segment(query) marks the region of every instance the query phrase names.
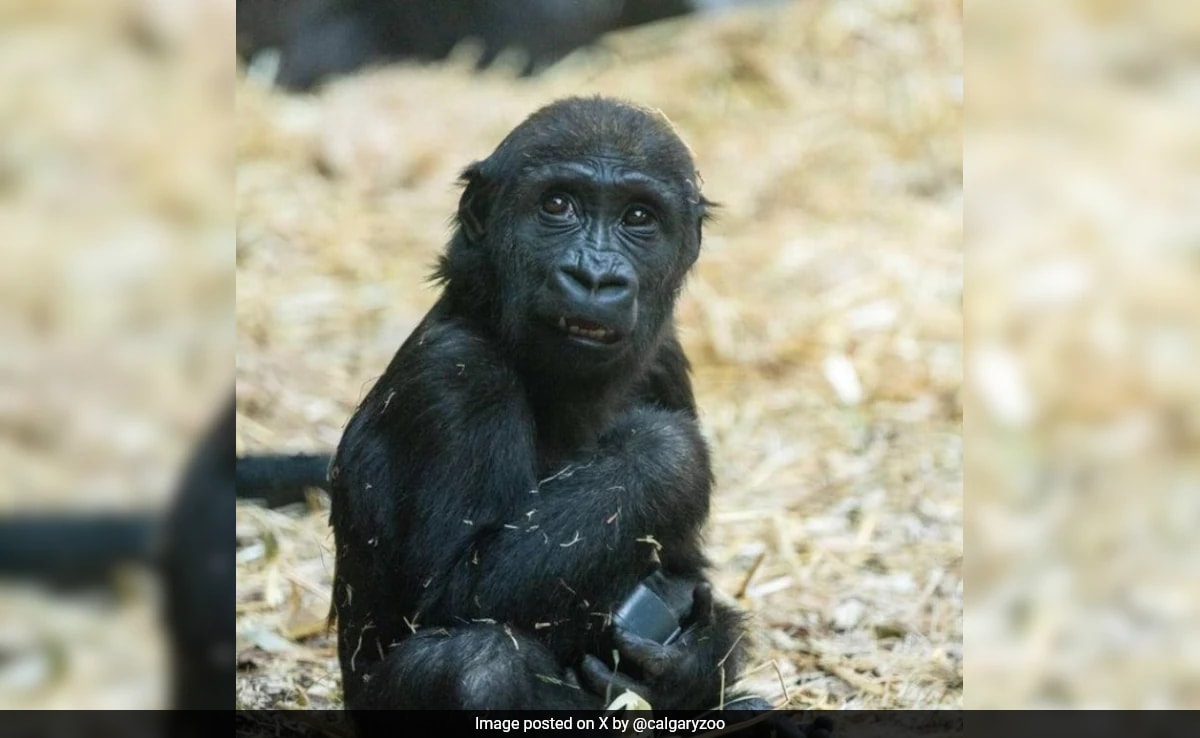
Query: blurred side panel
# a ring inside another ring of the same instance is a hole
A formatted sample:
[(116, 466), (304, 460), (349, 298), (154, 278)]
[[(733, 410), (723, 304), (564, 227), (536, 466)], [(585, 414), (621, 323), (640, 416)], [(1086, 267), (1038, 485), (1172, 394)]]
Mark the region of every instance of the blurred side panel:
[[(0, 469), (0, 517), (113, 516), (149, 514), (155, 521), (173, 500), (184, 467), (228, 395), (233, 363), (234, 263), (232, 105), (234, 70), (234, 2), (225, 0), (14, 0), (0, 5)], [(116, 571), (105, 588), (64, 594), (36, 583), (0, 581), (0, 708), (153, 708), (167, 704), (167, 677), (158, 570), (141, 562)], [(69, 535), (47, 542), (64, 550), (85, 538)], [(231, 598), (206, 605), (224, 616), (234, 606)], [(140, 552), (145, 540), (125, 542)], [(225, 538), (232, 547), (232, 517)]]
[(1200, 68), (1200, 15), (1188, 3), (1097, 0), (990, 2), (967, 3), (966, 334), (966, 706), (970, 708), (1093, 707), (1200, 707), (1200, 414)]

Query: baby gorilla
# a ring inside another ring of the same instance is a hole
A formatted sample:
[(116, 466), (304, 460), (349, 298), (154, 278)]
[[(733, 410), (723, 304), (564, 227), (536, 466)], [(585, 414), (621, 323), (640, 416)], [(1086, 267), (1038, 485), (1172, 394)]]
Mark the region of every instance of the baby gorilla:
[[(330, 469), (336, 562), (332, 617), (336, 617), (347, 708), (596, 709), (625, 688), (633, 688), (657, 710), (710, 708), (720, 704), (722, 685), (734, 684), (742, 659), (740, 614), (712, 600), (699, 533), (708, 516), (712, 479), (707, 448), (698, 426), (688, 364), (677, 338), (672, 311), (686, 274), (698, 256), (706, 210), (691, 155), (662, 114), (611, 99), (560, 100), (534, 114), (508, 135), (492, 155), (465, 170), (456, 230), (437, 272), (444, 291), (351, 418)], [(646, 576), (654, 574), (686, 594), (682, 632), (666, 645), (613, 626), (612, 616)], [(619, 655), (619, 674), (610, 669), (614, 647)]]

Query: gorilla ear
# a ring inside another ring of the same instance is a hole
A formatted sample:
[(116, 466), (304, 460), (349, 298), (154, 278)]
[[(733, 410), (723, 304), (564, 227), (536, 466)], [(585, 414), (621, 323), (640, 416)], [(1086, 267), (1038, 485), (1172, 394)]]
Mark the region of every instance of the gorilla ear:
[(457, 212), (457, 221), (462, 231), (470, 242), (478, 242), (485, 234), (485, 224), (490, 210), (492, 197), (491, 187), (482, 171), (483, 162), (474, 162), (462, 173), (459, 180), (464, 186)]
[(697, 227), (697, 235), (698, 241), (702, 241), (703, 227), (714, 219), (716, 211), (720, 209), (720, 204), (710, 200), (701, 196), (699, 203), (699, 215)]
[(697, 241), (701, 242), (703, 228), (713, 217), (716, 210), (720, 208), (719, 204), (706, 198), (700, 191), (699, 184), (703, 181), (697, 170), (694, 180), (690, 179), (684, 181), (687, 187), (689, 203), (695, 206), (697, 217), (696, 225), (697, 229)]

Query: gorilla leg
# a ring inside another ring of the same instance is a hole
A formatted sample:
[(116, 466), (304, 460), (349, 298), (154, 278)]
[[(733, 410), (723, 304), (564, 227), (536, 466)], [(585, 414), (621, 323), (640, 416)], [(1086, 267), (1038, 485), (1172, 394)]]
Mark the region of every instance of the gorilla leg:
[(354, 701), (346, 703), (349, 709), (397, 708), (402, 709), (466, 709), (479, 710), (599, 708), (599, 701), (581, 690), (567, 675), (544, 646), (519, 631), (495, 624), (476, 624), (468, 626), (419, 632), (394, 646), (384, 659), (373, 666), (364, 686)]

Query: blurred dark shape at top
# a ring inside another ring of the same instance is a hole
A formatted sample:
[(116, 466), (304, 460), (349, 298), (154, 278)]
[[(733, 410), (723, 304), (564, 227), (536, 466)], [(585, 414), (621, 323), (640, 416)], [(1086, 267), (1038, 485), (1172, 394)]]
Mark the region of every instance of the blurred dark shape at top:
[(477, 66), (488, 67), (504, 51), (512, 49), (525, 53), (524, 74), (534, 73), (610, 31), (690, 13), (705, 8), (732, 5), (749, 0), (510, 0), (489, 3), (478, 0), (237, 0), (237, 54), (246, 63), (261, 51), (276, 49), (279, 55), (276, 82), (287, 89), (308, 90), (325, 80), (369, 65), (402, 59), (433, 61), (446, 58), (458, 44), (471, 38), (483, 47)]

